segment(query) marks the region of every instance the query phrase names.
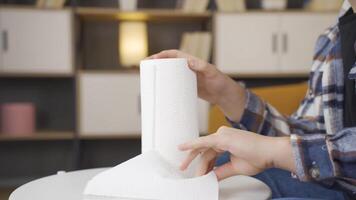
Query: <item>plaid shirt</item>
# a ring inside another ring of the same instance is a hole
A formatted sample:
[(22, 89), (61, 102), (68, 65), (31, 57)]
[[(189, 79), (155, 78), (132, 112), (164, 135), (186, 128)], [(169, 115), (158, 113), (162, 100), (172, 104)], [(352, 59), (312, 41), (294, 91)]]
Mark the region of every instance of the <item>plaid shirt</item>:
[[(332, 186), (337, 186), (342, 188), (356, 196), (356, 127), (348, 128), (343, 128), (343, 111), (344, 83), (343, 64), (341, 56), (341, 44), (338, 24), (329, 29), (319, 37), (316, 46), (314, 60), (309, 80), (309, 87), (305, 98), (302, 102), (298, 110), (291, 116), (284, 116), (278, 112), (275, 108), (267, 103), (251, 92), (247, 90), (247, 101), (243, 115), (239, 123), (231, 122), (234, 127), (243, 129), (269, 136), (290, 136), (297, 170), (296, 175), (302, 181), (313, 181)], [(356, 65), (354, 65), (347, 78), (356, 79)], [(344, 14), (346, 9), (350, 6), (346, 6), (340, 14)]]

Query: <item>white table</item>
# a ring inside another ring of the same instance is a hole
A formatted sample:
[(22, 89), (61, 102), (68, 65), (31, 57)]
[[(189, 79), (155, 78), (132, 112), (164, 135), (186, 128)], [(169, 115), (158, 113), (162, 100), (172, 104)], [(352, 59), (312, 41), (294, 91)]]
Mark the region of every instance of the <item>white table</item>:
[[(13, 192), (8, 200), (84, 200), (82, 193), (88, 180), (105, 169), (104, 167), (99, 169), (94, 169), (77, 171), (65, 173), (66, 172), (60, 172), (56, 175), (46, 177), (28, 183), (20, 187)], [(265, 200), (270, 198), (271, 194), (270, 189), (265, 184), (254, 178), (243, 176), (237, 176), (226, 179), (220, 183), (219, 200)]]

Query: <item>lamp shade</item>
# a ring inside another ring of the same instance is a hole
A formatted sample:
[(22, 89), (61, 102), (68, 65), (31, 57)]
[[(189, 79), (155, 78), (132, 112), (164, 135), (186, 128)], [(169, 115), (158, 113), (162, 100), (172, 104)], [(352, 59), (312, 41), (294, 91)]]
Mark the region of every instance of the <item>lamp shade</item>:
[(140, 61), (146, 57), (148, 53), (147, 34), (147, 25), (143, 22), (121, 22), (119, 25), (119, 54), (121, 64), (123, 67), (127, 67), (138, 66)]

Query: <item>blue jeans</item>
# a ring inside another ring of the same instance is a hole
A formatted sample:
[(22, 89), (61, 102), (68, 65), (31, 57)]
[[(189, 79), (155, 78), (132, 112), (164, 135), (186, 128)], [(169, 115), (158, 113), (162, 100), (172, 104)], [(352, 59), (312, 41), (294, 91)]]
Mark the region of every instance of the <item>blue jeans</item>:
[[(272, 194), (272, 199), (279, 200), (347, 200), (347, 197), (341, 192), (333, 189), (329, 189), (318, 184), (310, 182), (300, 182), (299, 180), (292, 178), (290, 172), (278, 169), (270, 169), (255, 176), (254, 177), (260, 180), (270, 187)], [(217, 160), (216, 165), (218, 166), (230, 161), (229, 160), (229, 154), (224, 154)]]
[(272, 192), (272, 199), (295, 200), (322, 200), (347, 200), (342, 192), (324, 187), (318, 184), (309, 182), (300, 182), (299, 180), (292, 178), (290, 172), (278, 169), (269, 169), (264, 172), (257, 175), (255, 177), (263, 182), (269, 186)]

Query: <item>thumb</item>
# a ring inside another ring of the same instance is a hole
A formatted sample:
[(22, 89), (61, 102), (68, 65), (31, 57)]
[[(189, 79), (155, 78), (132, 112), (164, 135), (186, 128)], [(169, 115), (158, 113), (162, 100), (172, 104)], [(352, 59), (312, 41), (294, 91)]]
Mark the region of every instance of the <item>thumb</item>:
[(218, 180), (220, 181), (229, 177), (236, 175), (237, 172), (236, 171), (232, 163), (230, 162), (227, 163), (214, 169), (214, 171), (216, 175)]

